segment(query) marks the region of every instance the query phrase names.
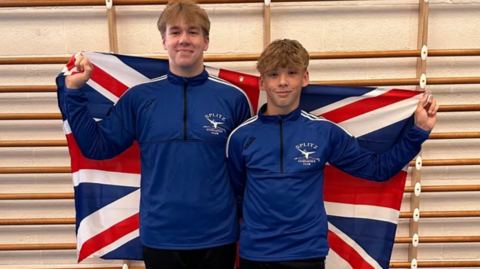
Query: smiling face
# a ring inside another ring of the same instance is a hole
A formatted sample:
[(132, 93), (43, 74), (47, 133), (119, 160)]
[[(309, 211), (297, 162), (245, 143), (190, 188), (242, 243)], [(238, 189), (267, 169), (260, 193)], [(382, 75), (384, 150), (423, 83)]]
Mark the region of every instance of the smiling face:
[(309, 59), (308, 53), (298, 41), (292, 40), (284, 39), (272, 42), (261, 55), (257, 64), (257, 68), (260, 73), (260, 89), (266, 92), (267, 96), (267, 115), (287, 114), (299, 107), (301, 89), (309, 84), (309, 74), (307, 70)]
[(301, 92), (302, 88), (308, 85), (309, 77), (308, 71), (300, 70), (294, 67), (285, 67), (268, 71), (260, 77), (260, 89), (266, 92), (267, 96), (267, 114), (274, 115), (278, 114), (285, 115), (296, 109), (299, 105)]
[(191, 76), (199, 74), (203, 69), (203, 53), (208, 49), (209, 41), (210, 22), (208, 16), (205, 11), (192, 1), (186, 0), (170, 1), (159, 18), (157, 25), (162, 37), (163, 48), (168, 52), (170, 69), (174, 73), (181, 76)]
[(203, 68), (203, 52), (208, 49), (209, 42), (209, 38), (204, 36), (203, 30), (199, 26), (187, 24), (183, 18), (177, 22), (166, 25), (166, 30), (165, 37), (163, 40), (164, 49), (167, 50), (169, 57), (170, 68), (172, 72), (180, 75), (183, 74), (192, 72), (196, 74), (200, 72)]

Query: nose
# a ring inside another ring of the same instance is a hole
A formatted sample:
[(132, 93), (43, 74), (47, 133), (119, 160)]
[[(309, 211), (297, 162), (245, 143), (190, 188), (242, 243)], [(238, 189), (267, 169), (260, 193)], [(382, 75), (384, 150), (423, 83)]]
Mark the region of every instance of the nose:
[(278, 87), (286, 87), (288, 86), (287, 75), (282, 73), (280, 74), (279, 75)]
[(179, 43), (182, 45), (189, 45), (190, 43), (188, 32), (189, 31), (182, 31), (180, 36)]

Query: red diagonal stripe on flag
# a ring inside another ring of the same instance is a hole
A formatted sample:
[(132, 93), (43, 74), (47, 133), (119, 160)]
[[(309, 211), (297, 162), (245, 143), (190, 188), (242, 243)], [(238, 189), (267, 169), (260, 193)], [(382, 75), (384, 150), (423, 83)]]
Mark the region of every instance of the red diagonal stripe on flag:
[(66, 66), (69, 72), (70, 71), (75, 67), (75, 65), (76, 59), (74, 54), (70, 59), (68, 63), (67, 62)]
[(113, 243), (124, 236), (134, 231), (139, 228), (139, 213), (137, 213), (107, 229), (101, 233), (94, 236), (87, 241), (83, 244), (80, 250), (78, 261), (79, 262), (88, 257), (94, 253), (107, 246)]
[(258, 107), (258, 102), (260, 97), (259, 84), (259, 78), (255, 76), (232, 71), (230, 70), (226, 70), (220, 69), (218, 77), (231, 83), (242, 89), (245, 93), (250, 101), (253, 110), (256, 114)]
[(120, 98), (123, 94), (124, 92), (128, 90), (129, 87), (125, 85), (109, 74), (97, 66), (93, 64), (92, 64), (94, 69), (91, 75), (91, 79), (104, 88), (116, 96)]
[(337, 235), (329, 230), (328, 235), (328, 241), (331, 248), (334, 251), (344, 260), (350, 264), (352, 268), (365, 269), (376, 269), (366, 261), (364, 259), (358, 252)]
[(116, 172), (133, 173), (140, 174), (140, 151), (137, 141), (129, 148), (123, 152), (119, 155), (111, 159), (101, 161), (89, 159), (84, 157), (81, 152), (72, 134), (68, 134), (67, 138), (70, 155), (72, 160), (71, 165), (72, 169), (72, 173), (78, 172), (81, 169), (104, 170), (102, 171)]
[(326, 166), (324, 172), (325, 173), (324, 178), (325, 182), (324, 187), (324, 200), (328, 202), (332, 202), (353, 204), (379, 206), (391, 208), (399, 211), (403, 196), (405, 183), (407, 175), (407, 171), (401, 171), (391, 179), (385, 182), (376, 182), (358, 178), (345, 173), (334, 167), (330, 166)]
[(338, 123), (342, 122), (361, 115), (375, 110), (418, 95), (420, 92), (416, 91), (391, 90), (376, 97), (366, 98), (334, 110), (333, 110), (318, 116), (321, 116), (333, 122)]

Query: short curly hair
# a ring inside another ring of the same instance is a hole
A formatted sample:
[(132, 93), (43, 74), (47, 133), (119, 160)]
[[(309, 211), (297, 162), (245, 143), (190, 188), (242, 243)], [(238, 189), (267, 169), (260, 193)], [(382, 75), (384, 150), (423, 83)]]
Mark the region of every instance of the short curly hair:
[(306, 49), (296, 40), (283, 39), (273, 41), (264, 51), (263, 51), (258, 60), (257, 65), (257, 69), (261, 75), (263, 75), (270, 71), (275, 69), (282, 68), (291, 67), (300, 70), (307, 71), (309, 63), (309, 55)]

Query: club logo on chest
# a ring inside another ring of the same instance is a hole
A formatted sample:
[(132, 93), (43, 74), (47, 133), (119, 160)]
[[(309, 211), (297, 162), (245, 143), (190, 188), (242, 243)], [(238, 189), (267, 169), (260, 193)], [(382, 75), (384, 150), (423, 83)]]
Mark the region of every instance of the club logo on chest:
[(302, 155), (303, 156), (293, 158), (299, 163), (301, 163), (304, 165), (310, 165), (320, 161), (320, 158), (313, 156), (317, 151), (318, 147), (316, 144), (312, 143), (301, 143), (295, 146), (295, 147)]
[(227, 132), (226, 131), (225, 127), (221, 126), (226, 123), (226, 118), (222, 115), (218, 113), (210, 113), (205, 115), (206, 120), (208, 121), (210, 125), (206, 125), (202, 127), (207, 130), (209, 132), (214, 135), (218, 135), (222, 133)]

